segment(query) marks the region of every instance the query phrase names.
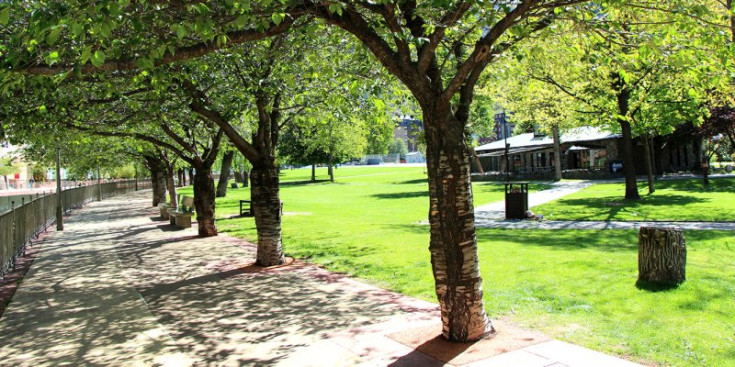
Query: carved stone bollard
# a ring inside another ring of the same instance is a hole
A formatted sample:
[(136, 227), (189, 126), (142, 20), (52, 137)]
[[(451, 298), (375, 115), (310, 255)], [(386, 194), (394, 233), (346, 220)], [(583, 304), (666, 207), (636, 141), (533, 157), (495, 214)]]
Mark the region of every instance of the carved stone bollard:
[(679, 228), (667, 227), (641, 227), (639, 231), (639, 251), (638, 255), (639, 271), (639, 276), (638, 281), (647, 283), (673, 285), (682, 283), (685, 279), (686, 253), (686, 246), (683, 232)]

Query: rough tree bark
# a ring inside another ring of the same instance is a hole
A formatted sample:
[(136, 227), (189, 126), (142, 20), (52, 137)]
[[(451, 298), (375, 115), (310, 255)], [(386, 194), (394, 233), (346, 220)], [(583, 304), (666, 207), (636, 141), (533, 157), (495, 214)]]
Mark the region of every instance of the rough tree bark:
[[(622, 135), (622, 144), (623, 166), (625, 177), (625, 199), (630, 200), (639, 200), (640, 196), (638, 192), (635, 168), (635, 159), (633, 155), (633, 142), (630, 122), (625, 118), (620, 117), (617, 121), (621, 127)], [(627, 116), (629, 111), (630, 92), (621, 74), (615, 74), (613, 86), (617, 92), (617, 103), (619, 116)]]
[(685, 280), (686, 252), (686, 246), (683, 232), (679, 228), (655, 227), (641, 227), (639, 231), (639, 252), (638, 256), (639, 266), (639, 281), (654, 284), (679, 284)]
[(259, 162), (260, 164), (254, 164), (250, 174), (251, 184), (251, 199), (258, 237), (257, 254), (257, 264), (263, 266), (270, 266), (282, 264), (285, 260), (283, 253), (281, 235), (281, 210), (279, 192), (279, 180), (278, 171), (273, 162)]
[(227, 151), (223, 156), (220, 175), (216, 191), (216, 197), (225, 197), (227, 193), (228, 183), (233, 160), (235, 152), (233, 151)]
[(429, 214), (430, 230), (430, 252), (437, 296), (440, 304), (443, 327), (443, 336), (451, 341), (471, 341), (478, 340), (494, 332), (492, 325), (485, 312), (482, 296), (482, 280), (480, 276), (470, 176), (470, 161), (469, 150), (465, 144), (463, 124), (452, 115), (448, 106), (423, 113), (427, 148), (427, 170), (429, 178), (430, 204)]
[(156, 206), (160, 203), (165, 203), (166, 199), (165, 198), (166, 192), (165, 165), (159, 157), (145, 155), (144, 158), (151, 173), (152, 193), (152, 206)]
[(167, 167), (166, 172), (166, 185), (169, 193), (169, 197), (170, 207), (174, 209), (178, 208), (177, 196), (177, 192), (175, 183), (174, 179), (175, 165), (173, 162), (166, 163)]
[(194, 198), (194, 204), (196, 211), (198, 226), (198, 233), (200, 237), (208, 237), (217, 235), (217, 230), (215, 222), (215, 192), (214, 181), (212, 175), (211, 167), (200, 166), (196, 168), (196, 173), (193, 180)]
[(699, 152), (701, 164), (701, 168), (703, 181), (703, 186), (709, 186), (709, 158), (707, 154), (706, 141), (703, 137), (699, 137)]

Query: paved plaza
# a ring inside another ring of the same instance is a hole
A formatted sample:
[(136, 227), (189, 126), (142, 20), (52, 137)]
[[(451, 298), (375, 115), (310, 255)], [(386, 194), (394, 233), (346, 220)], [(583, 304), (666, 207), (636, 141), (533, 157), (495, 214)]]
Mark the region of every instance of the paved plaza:
[(175, 366), (198, 365), (364, 366), (634, 366), (631, 362), (549, 338), (540, 333), (521, 329), (503, 320), (496, 321), (497, 336), (474, 344), (449, 344), (438, 338), (440, 325), (437, 305), (374, 287), (296, 260), (287, 266), (265, 269), (253, 266), (255, 247), (250, 243), (224, 235), (206, 239), (196, 238), (196, 228), (176, 230), (156, 217), (156, 210), (150, 207), (149, 190), (92, 203), (69, 216), (64, 231), (51, 233), (40, 246), (39, 254), (0, 321), (0, 366), (88, 365), (164, 365)]

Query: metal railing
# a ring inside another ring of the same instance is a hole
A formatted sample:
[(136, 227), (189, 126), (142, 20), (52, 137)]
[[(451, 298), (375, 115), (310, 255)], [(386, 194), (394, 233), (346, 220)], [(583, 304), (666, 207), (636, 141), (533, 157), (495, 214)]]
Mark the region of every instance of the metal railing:
[[(57, 201), (57, 193), (44, 195), (38, 193), (14, 197), (19, 201), (11, 200), (10, 210), (0, 214), (0, 278), (12, 270), (17, 257), (24, 254), (27, 245), (50, 225), (55, 223), (55, 217)], [(97, 185), (81, 186), (61, 191), (62, 206), (67, 214), (71, 209), (81, 207), (86, 203), (96, 199), (100, 192), (103, 199), (109, 197), (135, 191), (136, 187), (134, 180), (103, 183), (98, 187)], [(138, 180), (138, 189), (144, 189), (152, 187), (150, 180)]]

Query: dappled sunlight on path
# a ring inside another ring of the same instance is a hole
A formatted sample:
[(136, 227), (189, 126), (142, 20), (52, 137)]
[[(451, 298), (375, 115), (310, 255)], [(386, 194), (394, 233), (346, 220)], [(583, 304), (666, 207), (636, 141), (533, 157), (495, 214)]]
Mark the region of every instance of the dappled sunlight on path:
[(163, 221), (152, 221), (156, 210), (146, 209), (148, 193), (139, 194), (92, 204), (71, 216), (64, 232), (53, 233), (46, 241), (42, 252), (0, 323), (0, 360), (13, 365), (88, 364), (222, 364), (227, 365), (276, 363), (297, 348), (312, 344), (331, 331), (348, 329), (383, 321), (415, 311), (432, 317), (435, 306), (369, 286), (300, 262), (284, 267), (254, 271), (243, 269), (254, 262), (255, 246), (224, 235), (200, 240), (195, 229), (173, 230)]

